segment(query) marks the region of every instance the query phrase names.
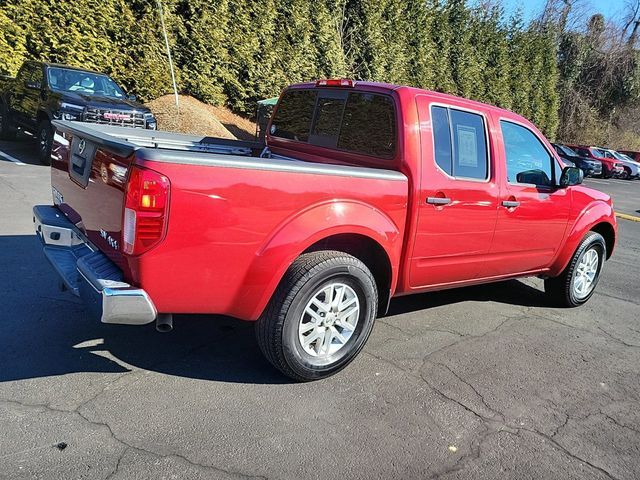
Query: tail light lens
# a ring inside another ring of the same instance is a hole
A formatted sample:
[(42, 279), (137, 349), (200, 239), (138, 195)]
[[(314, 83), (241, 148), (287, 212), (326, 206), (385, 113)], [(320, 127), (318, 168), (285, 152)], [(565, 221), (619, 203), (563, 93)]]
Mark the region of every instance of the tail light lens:
[(136, 255), (144, 253), (159, 243), (163, 237), (167, 226), (170, 185), (169, 178), (155, 171), (139, 167), (133, 166), (130, 173), (126, 191), (123, 218), (123, 250), (125, 254)]

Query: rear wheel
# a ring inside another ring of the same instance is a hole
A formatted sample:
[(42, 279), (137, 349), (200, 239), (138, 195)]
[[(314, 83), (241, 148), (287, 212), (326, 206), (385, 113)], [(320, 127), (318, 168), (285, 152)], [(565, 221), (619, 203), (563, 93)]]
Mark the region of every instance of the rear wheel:
[(558, 277), (546, 279), (544, 284), (547, 295), (559, 306), (574, 307), (584, 304), (593, 294), (597, 285), (606, 255), (606, 244), (603, 237), (598, 233), (591, 231), (585, 235), (566, 268)]
[(618, 178), (623, 179), (629, 179), (631, 175), (630, 173), (630, 169), (625, 168), (623, 172), (619, 174)]
[(17, 133), (17, 129), (13, 126), (11, 121), (9, 115), (8, 111), (5, 105), (0, 105), (0, 139), (11, 140), (15, 139)]
[(320, 251), (301, 255), (289, 268), (264, 314), (256, 324), (256, 334), (259, 346), (268, 360), (285, 375), (297, 381), (317, 380), (334, 374), (346, 367), (357, 355), (365, 344), (372, 330), (377, 312), (377, 292), (375, 280), (366, 265), (356, 258), (344, 253), (335, 251)]
[(39, 158), (41, 163), (45, 165), (51, 165), (51, 151), (53, 139), (53, 130), (50, 121), (47, 119), (43, 119), (39, 124), (37, 138), (38, 138)]

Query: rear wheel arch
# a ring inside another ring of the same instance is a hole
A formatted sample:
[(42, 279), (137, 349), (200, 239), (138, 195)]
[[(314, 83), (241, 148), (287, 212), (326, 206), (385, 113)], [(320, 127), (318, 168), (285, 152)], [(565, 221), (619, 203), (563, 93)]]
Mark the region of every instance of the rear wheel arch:
[(352, 256), (363, 262), (371, 272), (375, 280), (378, 291), (378, 311), (380, 316), (386, 314), (391, 296), (393, 273), (391, 261), (388, 254), (381, 244), (370, 237), (359, 234), (335, 234), (322, 239), (316, 242), (306, 249), (302, 254), (325, 250), (329, 250), (343, 252)]
[[(338, 242), (345, 249), (345, 239), (365, 238), (364, 246), (372, 246), (373, 251), (385, 251), (383, 256), (391, 267), (384, 267), (391, 270), (389, 285), (381, 288), (385, 300), (380, 312), (386, 311), (390, 290), (395, 289), (403, 242), (403, 231), (385, 213), (360, 202), (349, 200), (339, 200), (316, 205), (284, 221), (264, 243), (244, 274), (243, 288), (238, 293), (228, 314), (249, 320), (257, 320), (268, 304), (287, 270), (295, 260), (310, 249), (319, 250), (328, 245), (335, 249)], [(380, 266), (363, 252), (351, 246), (346, 253), (356, 253), (355, 258), (364, 257), (375, 269)]]

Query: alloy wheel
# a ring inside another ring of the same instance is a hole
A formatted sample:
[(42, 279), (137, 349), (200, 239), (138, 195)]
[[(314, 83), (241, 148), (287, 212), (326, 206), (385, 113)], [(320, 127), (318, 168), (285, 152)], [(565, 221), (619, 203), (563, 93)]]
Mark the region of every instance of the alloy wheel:
[(576, 268), (573, 280), (573, 292), (576, 298), (580, 300), (586, 298), (591, 292), (595, 286), (595, 281), (598, 274), (600, 259), (599, 253), (596, 248), (590, 248), (584, 252)]
[(343, 348), (352, 336), (356, 328), (360, 314), (360, 304), (357, 294), (350, 286), (343, 283), (333, 283), (324, 286), (313, 295), (307, 304), (300, 319), (298, 327), (298, 339), (304, 351), (311, 356), (319, 358), (327, 357), (334, 354)]

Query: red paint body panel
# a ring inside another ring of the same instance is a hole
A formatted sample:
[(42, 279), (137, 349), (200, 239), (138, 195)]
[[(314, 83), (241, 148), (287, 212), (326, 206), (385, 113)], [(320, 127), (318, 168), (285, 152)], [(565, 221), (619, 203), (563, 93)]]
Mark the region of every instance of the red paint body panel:
[(154, 300), (158, 310), (176, 313), (222, 313), (245, 319), (255, 320), (263, 309), (284, 272), (298, 255), (318, 240), (339, 233), (354, 233), (367, 236), (378, 242), (388, 254), (393, 270), (397, 271), (400, 260), (405, 225), (407, 182), (282, 172), (160, 163), (145, 161), (139, 163), (171, 178), (171, 201), (167, 234), (163, 242), (148, 253), (128, 259), (132, 282), (143, 287)]
[[(395, 158), (384, 160), (266, 136), (271, 152), (309, 162), (395, 170), (405, 175), (399, 179), (377, 178), (201, 164), (173, 163), (151, 156), (122, 158), (101, 149), (96, 155), (89, 183), (85, 189), (69, 178), (68, 167), (69, 147), (59, 143), (55, 147), (60, 158), (52, 164), (52, 185), (65, 198), (60, 208), (87, 233), (89, 239), (123, 269), (127, 281), (146, 290), (161, 313), (221, 313), (247, 320), (256, 320), (267, 304), (288, 266), (303, 252), (318, 241), (337, 234), (357, 234), (378, 242), (388, 257), (392, 273), (390, 289), (393, 296), (542, 273), (555, 276), (562, 271), (584, 234), (602, 222), (617, 228), (610, 197), (582, 186), (541, 190), (533, 186), (509, 184), (506, 180), (505, 151), (499, 120), (503, 118), (531, 129), (556, 160), (558, 176), (562, 165), (550, 144), (526, 119), (496, 107), (420, 89), (357, 81), (353, 90), (388, 94), (396, 104), (398, 138)], [(133, 162), (167, 176), (171, 184), (169, 214), (166, 234), (160, 244), (140, 256), (125, 255), (110, 246), (104, 236), (121, 243), (123, 198), (127, 172)], [(436, 167), (430, 109), (433, 103), (482, 114), (486, 125), (490, 167), (487, 181), (453, 179)], [(426, 204), (426, 197), (445, 196), (453, 201), (445, 206)], [(520, 200), (520, 206), (513, 211), (502, 206), (502, 200)], [(289, 88), (315, 88), (315, 83), (297, 85)]]

